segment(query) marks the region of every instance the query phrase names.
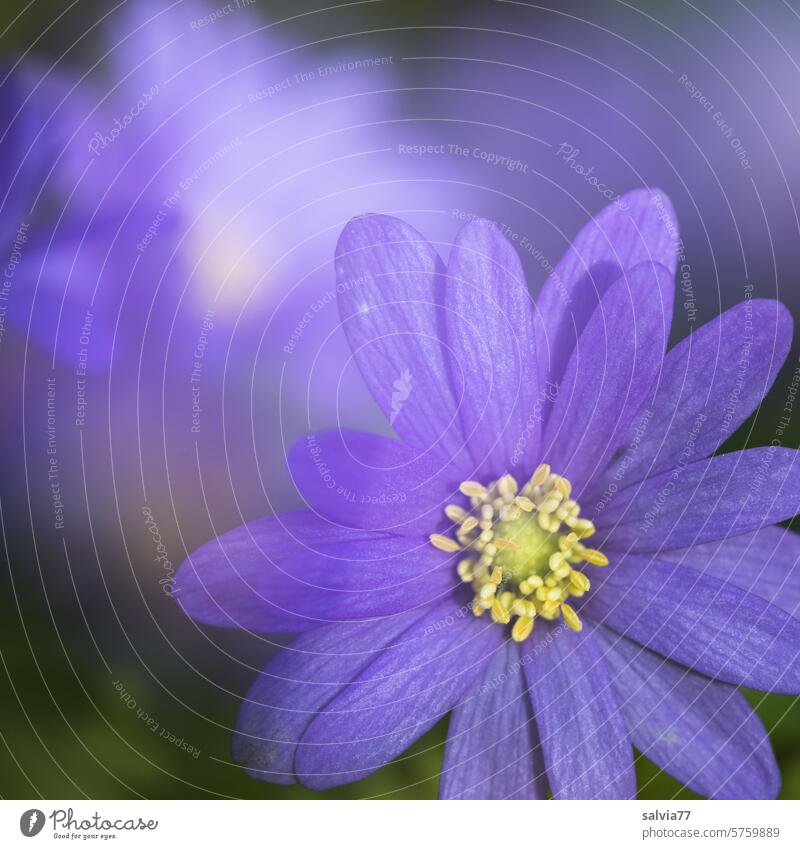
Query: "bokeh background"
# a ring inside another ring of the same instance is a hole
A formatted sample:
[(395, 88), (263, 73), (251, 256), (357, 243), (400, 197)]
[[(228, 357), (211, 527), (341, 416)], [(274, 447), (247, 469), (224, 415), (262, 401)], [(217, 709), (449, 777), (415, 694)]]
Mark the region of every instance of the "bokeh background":
[[(617, 195), (642, 185), (660, 186), (676, 204), (684, 240), (673, 341), (749, 293), (779, 298), (800, 318), (800, 156), (800, 4), (793, 0), (576, 0), (572, 2), (306, 2), (169, 0), (32, 0), (0, 6), (0, 532), (0, 705), (0, 795), (7, 797), (302, 797), (313, 793), (251, 781), (230, 759), (230, 736), (240, 699), (280, 642), (239, 632), (202, 629), (184, 617), (169, 596), (169, 579), (189, 550), (246, 520), (301, 504), (283, 465), (284, 446), (309, 429), (340, 424), (388, 432), (357, 376), (337, 324), (332, 257), (337, 234), (349, 217), (369, 210), (399, 214), (446, 248), (462, 222), (474, 214), (492, 218), (513, 233), (534, 294), (580, 225)], [(396, 763), (329, 796), (436, 797), (445, 728), (441, 723)], [(800, 706), (793, 697), (750, 695), (771, 734), (784, 779), (782, 796), (800, 799)], [(796, 343), (771, 394), (730, 446), (766, 444), (773, 438), (799, 353)], [(639, 757), (642, 798), (685, 797), (689, 792)], [(793, 421), (782, 443), (800, 445), (800, 426)]]

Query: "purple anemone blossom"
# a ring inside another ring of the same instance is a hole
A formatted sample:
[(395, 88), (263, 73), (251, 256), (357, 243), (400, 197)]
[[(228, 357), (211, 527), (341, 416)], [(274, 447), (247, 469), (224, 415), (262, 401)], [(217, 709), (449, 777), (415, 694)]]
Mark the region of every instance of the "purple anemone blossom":
[(533, 304), (514, 248), (493, 223), (475, 220), (459, 230), (446, 265), (429, 242), (398, 218), (371, 214), (349, 222), (338, 243), (336, 263), (341, 321), (361, 373), (399, 438), (339, 430), (311, 434), (289, 450), (289, 466), (308, 507), (252, 522), (204, 545), (183, 564), (174, 587), (183, 611), (202, 623), (296, 636), (260, 673), (241, 709), (234, 741), (234, 756), (255, 778), (321, 790), (363, 778), (398, 755), (451, 711), (439, 792), (447, 798), (631, 798), (636, 792), (633, 747), (695, 791), (709, 797), (774, 797), (781, 783), (766, 731), (737, 687), (800, 693), (798, 538), (775, 524), (798, 513), (800, 474), (797, 452), (778, 445), (714, 455), (729, 435), (756, 409), (789, 351), (791, 318), (777, 301), (749, 299), (666, 350), (674, 299), (677, 230), (671, 203), (658, 191), (638, 190), (605, 209), (580, 232)]

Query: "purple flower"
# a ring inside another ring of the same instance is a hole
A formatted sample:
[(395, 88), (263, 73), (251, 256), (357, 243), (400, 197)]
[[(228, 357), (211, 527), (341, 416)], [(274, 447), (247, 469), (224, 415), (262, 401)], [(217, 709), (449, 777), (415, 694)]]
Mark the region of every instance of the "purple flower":
[(640, 189), (605, 209), (580, 232), (532, 305), (514, 248), (491, 222), (473, 221), (459, 231), (446, 267), (431, 244), (399, 219), (374, 214), (350, 221), (340, 239), (336, 256), (341, 322), (365, 381), (400, 439), (342, 430), (312, 434), (289, 450), (289, 465), (308, 508), (255, 521), (206, 544), (178, 572), (175, 591), (185, 613), (206, 624), (297, 635), (260, 674), (240, 711), (234, 754), (255, 778), (323, 789), (362, 778), (396, 757), (444, 715), (452, 710), (441, 780), (442, 797), (535, 797), (626, 798), (636, 794), (633, 746), (696, 792), (713, 797), (774, 797), (780, 778), (765, 730), (736, 686), (790, 693), (800, 692), (800, 581), (793, 567), (800, 548), (794, 535), (774, 525), (798, 513), (800, 478), (796, 452), (777, 445), (711, 456), (760, 403), (788, 352), (792, 321), (778, 301), (746, 300), (666, 351), (673, 306), (677, 232), (672, 206), (662, 194)]
[[(326, 50), (298, 39), (285, 25), (266, 22), (253, 6), (219, 17), (217, 5), (201, 0), (165, 5), (154, 0), (140, 0), (104, 17), (89, 75), (22, 61), (0, 80), (9, 108), (0, 122), (0, 149), (8, 166), (0, 180), (1, 224), (8, 257), (20, 224), (30, 224), (29, 247), (8, 302), (8, 327), (24, 332), (56, 358), (73, 365), (77, 350), (87, 346), (86, 368), (105, 371), (112, 363), (139, 362), (142, 352), (186, 336), (189, 350), (178, 365), (182, 379), (200, 326), (209, 310), (218, 318), (212, 356), (225, 349), (225, 323), (239, 322), (237, 333), (257, 345), (267, 315), (285, 303), (302, 313), (330, 287), (331, 268), (317, 259), (330, 256), (343, 221), (370, 204), (405, 203), (417, 190), (402, 184), (418, 176), (411, 158), (398, 164), (391, 146), (396, 108), (382, 91), (401, 87), (393, 64), (362, 67), (372, 57), (369, 43), (335, 42)], [(80, 344), (87, 313), (92, 315), (91, 345)], [(252, 354), (237, 360), (251, 366)]]
[(83, 247), (78, 239), (71, 240), (72, 253), (67, 259), (63, 252), (64, 233), (70, 230), (70, 190), (84, 166), (76, 135), (85, 110), (85, 102), (69, 77), (31, 61), (20, 61), (12, 67), (5, 60), (0, 63), (0, 83), (5, 111), (0, 121), (0, 156), (4, 164), (0, 180), (0, 242), (4, 256), (0, 287), (0, 343), (12, 328), (40, 341), (42, 324), (32, 315), (34, 304), (50, 306), (48, 331), (52, 332), (58, 321), (64, 298), (66, 272), (72, 271), (78, 277), (86, 275), (90, 246)]

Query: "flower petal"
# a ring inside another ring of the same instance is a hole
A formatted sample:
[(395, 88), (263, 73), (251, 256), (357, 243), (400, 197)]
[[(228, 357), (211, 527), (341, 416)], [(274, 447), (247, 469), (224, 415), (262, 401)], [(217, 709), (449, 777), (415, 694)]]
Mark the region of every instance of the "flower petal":
[(543, 762), (517, 644), (510, 641), (495, 654), (474, 691), (462, 702), (454, 707), (450, 720), (440, 783), (440, 799), (547, 799), (547, 788)]
[(685, 549), (677, 549), (661, 553), (660, 558), (689, 566), (702, 573), (719, 580), (727, 581), (776, 605), (795, 617), (800, 619), (800, 536), (780, 526), (773, 526), (726, 540), (717, 541)]
[(448, 279), (445, 300), (445, 338), (461, 373), (468, 375), (459, 412), (463, 430), (470, 446), (477, 479), (495, 479), (521, 465), (525, 470), (533, 467), (539, 439), (538, 420), (535, 416), (538, 394), (538, 368), (533, 331), (532, 304), (519, 258), (513, 246), (493, 223), (479, 219), (464, 225), (456, 237), (447, 268)]
[(444, 319), (445, 268), (435, 250), (417, 231), (401, 220), (386, 215), (367, 215), (350, 221), (340, 237), (336, 251), (337, 293), (343, 327), (358, 366), (371, 393), (403, 441), (421, 450), (431, 450), (439, 457), (448, 458), (458, 455), (464, 442), (458, 419), (459, 395), (451, 388), (454, 377), (462, 387), (467, 377), (453, 373), (454, 362), (439, 340), (439, 328)]
[(175, 578), (174, 594), (186, 614), (205, 624), (249, 629), (262, 632), (300, 632), (326, 623), (386, 617), (422, 608), (451, 593), (456, 582), (450, 557), (422, 540), (339, 528), (303, 510), (260, 519), (224, 534), (196, 550), (180, 568)]
[(316, 715), (388, 645), (418, 617), (419, 613), (410, 613), (387, 620), (325, 626), (300, 636), (273, 658), (250, 688), (240, 710), (233, 742), (234, 759), (245, 767), (253, 778), (280, 784), (295, 784), (294, 761), (299, 741)]
[(596, 642), (591, 628), (584, 623), (584, 630), (576, 634), (563, 627), (549, 631), (550, 643), (532, 646), (522, 657), (547, 770), (547, 776), (555, 798), (593, 799), (598, 798), (634, 798), (636, 791), (632, 749), (600, 645)]
[(619, 550), (654, 552), (728, 538), (791, 518), (800, 512), (800, 452), (771, 445), (717, 456), (683, 466), (616, 493), (595, 521), (598, 528), (605, 532), (606, 540), (600, 544)]
[(630, 555), (612, 564), (596, 582), (581, 610), (586, 615), (670, 659), (721, 681), (762, 690), (789, 693), (800, 693), (800, 622), (779, 608), (726, 582), (701, 574), (688, 566)]
[(629, 641), (603, 629), (596, 631), (607, 645), (606, 660), (613, 675), (622, 711), (634, 746), (660, 767), (699, 794), (712, 798), (775, 798), (780, 787), (780, 774), (764, 727), (744, 697), (735, 688), (709, 679), (666, 660)]
[(431, 457), (397, 440), (373, 434), (347, 430), (331, 430), (309, 435), (299, 440), (289, 450), (288, 459), (293, 481), (311, 508), (329, 520), (345, 527), (367, 529), (420, 536), (423, 531), (433, 532), (441, 527), (444, 507), (453, 499), (462, 500), (457, 488), (463, 477), (448, 464), (436, 464)]
[(653, 402), (641, 411), (623, 443), (628, 447), (606, 476), (616, 478), (618, 486), (625, 486), (675, 467), (687, 449), (687, 435), (692, 434), (691, 455), (694, 460), (706, 457), (715, 452), (755, 410), (771, 386), (788, 352), (792, 337), (792, 319), (787, 309), (779, 301), (751, 300), (736, 305), (689, 336), (667, 354), (662, 374)]
[(608, 290), (583, 331), (570, 359), (552, 411), (545, 428), (544, 457), (558, 473), (568, 477), (579, 494), (587, 483), (603, 469), (626, 434), (639, 408), (648, 400), (657, 380), (666, 344), (666, 333), (660, 305), (652, 290), (666, 286), (671, 273), (663, 266), (643, 262), (622, 275)]
[(401, 635), (396, 642), (371, 663), (313, 722), (304, 736), (296, 760), (296, 772), (301, 782), (312, 789), (324, 789), (363, 778), (396, 757), (443, 716), (465, 693), (479, 676), (502, 643), (504, 633), (493, 622), (475, 618), (466, 608), (447, 603), (438, 605)]
[(678, 238), (676, 217), (669, 199), (657, 190), (641, 189), (626, 194), (605, 208), (580, 231), (554, 269), (537, 300), (549, 359), (549, 379), (559, 381), (577, 340), (609, 286), (625, 271), (642, 262), (658, 262), (669, 270), (669, 279), (659, 279), (659, 288), (650, 294), (658, 303), (662, 321), (662, 335), (668, 335), (672, 317)]

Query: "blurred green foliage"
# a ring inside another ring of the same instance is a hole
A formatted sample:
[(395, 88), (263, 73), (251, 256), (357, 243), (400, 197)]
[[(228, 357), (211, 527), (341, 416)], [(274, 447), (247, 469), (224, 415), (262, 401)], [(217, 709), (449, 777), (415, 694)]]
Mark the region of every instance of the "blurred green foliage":
[[(284, 787), (251, 780), (230, 759), (230, 739), (239, 700), (254, 674), (221, 665), (202, 670), (231, 692), (210, 684), (197, 692), (199, 677), (179, 653), (164, 650), (144, 604), (122, 624), (102, 609), (108, 602), (96, 592), (78, 591), (84, 608), (77, 607), (72, 589), (59, 585), (44, 592), (41, 578), (28, 557), (12, 557), (13, 568), (0, 557), (0, 706), (0, 795), (5, 798), (40, 797), (51, 798), (193, 798), (197, 797), (296, 798), (323, 796), (330, 798), (436, 798), (447, 722), (441, 722), (404, 755), (366, 780), (320, 795), (296, 786)], [(25, 15), (5, 32), (0, 47), (4, 55), (13, 55), (35, 42), (38, 55), (56, 55), (86, 32), (85, 21), (96, 19), (104, 3), (83, 2), (83, 17), (70, 16), (49, 29), (41, 22), (55, 19), (65, 5), (59, 0), (40, 0), (36, 15)], [(782, 798), (800, 799), (800, 702), (794, 697), (747, 693), (771, 735), (783, 778)], [(637, 764), (641, 799), (692, 798), (693, 794), (640, 755)], [(182, 617), (176, 606), (164, 598), (143, 600), (160, 608), (159, 613), (180, 632)], [(0, 31), (6, 30), (27, 2), (0, 3)], [(141, 709), (158, 724), (155, 732), (120, 696), (113, 682), (119, 680)], [(158, 735), (163, 728), (200, 752), (198, 757)], [(274, 16), (290, 14), (292, 3), (266, 3), (265, 8)], [(267, 661), (263, 651), (249, 650), (255, 668)], [(420, 14), (436, 4), (414, 0), (413, 8)], [(196, 639), (196, 631), (181, 634), (184, 648)], [(4, 526), (4, 533), (13, 535), (15, 529)]]

